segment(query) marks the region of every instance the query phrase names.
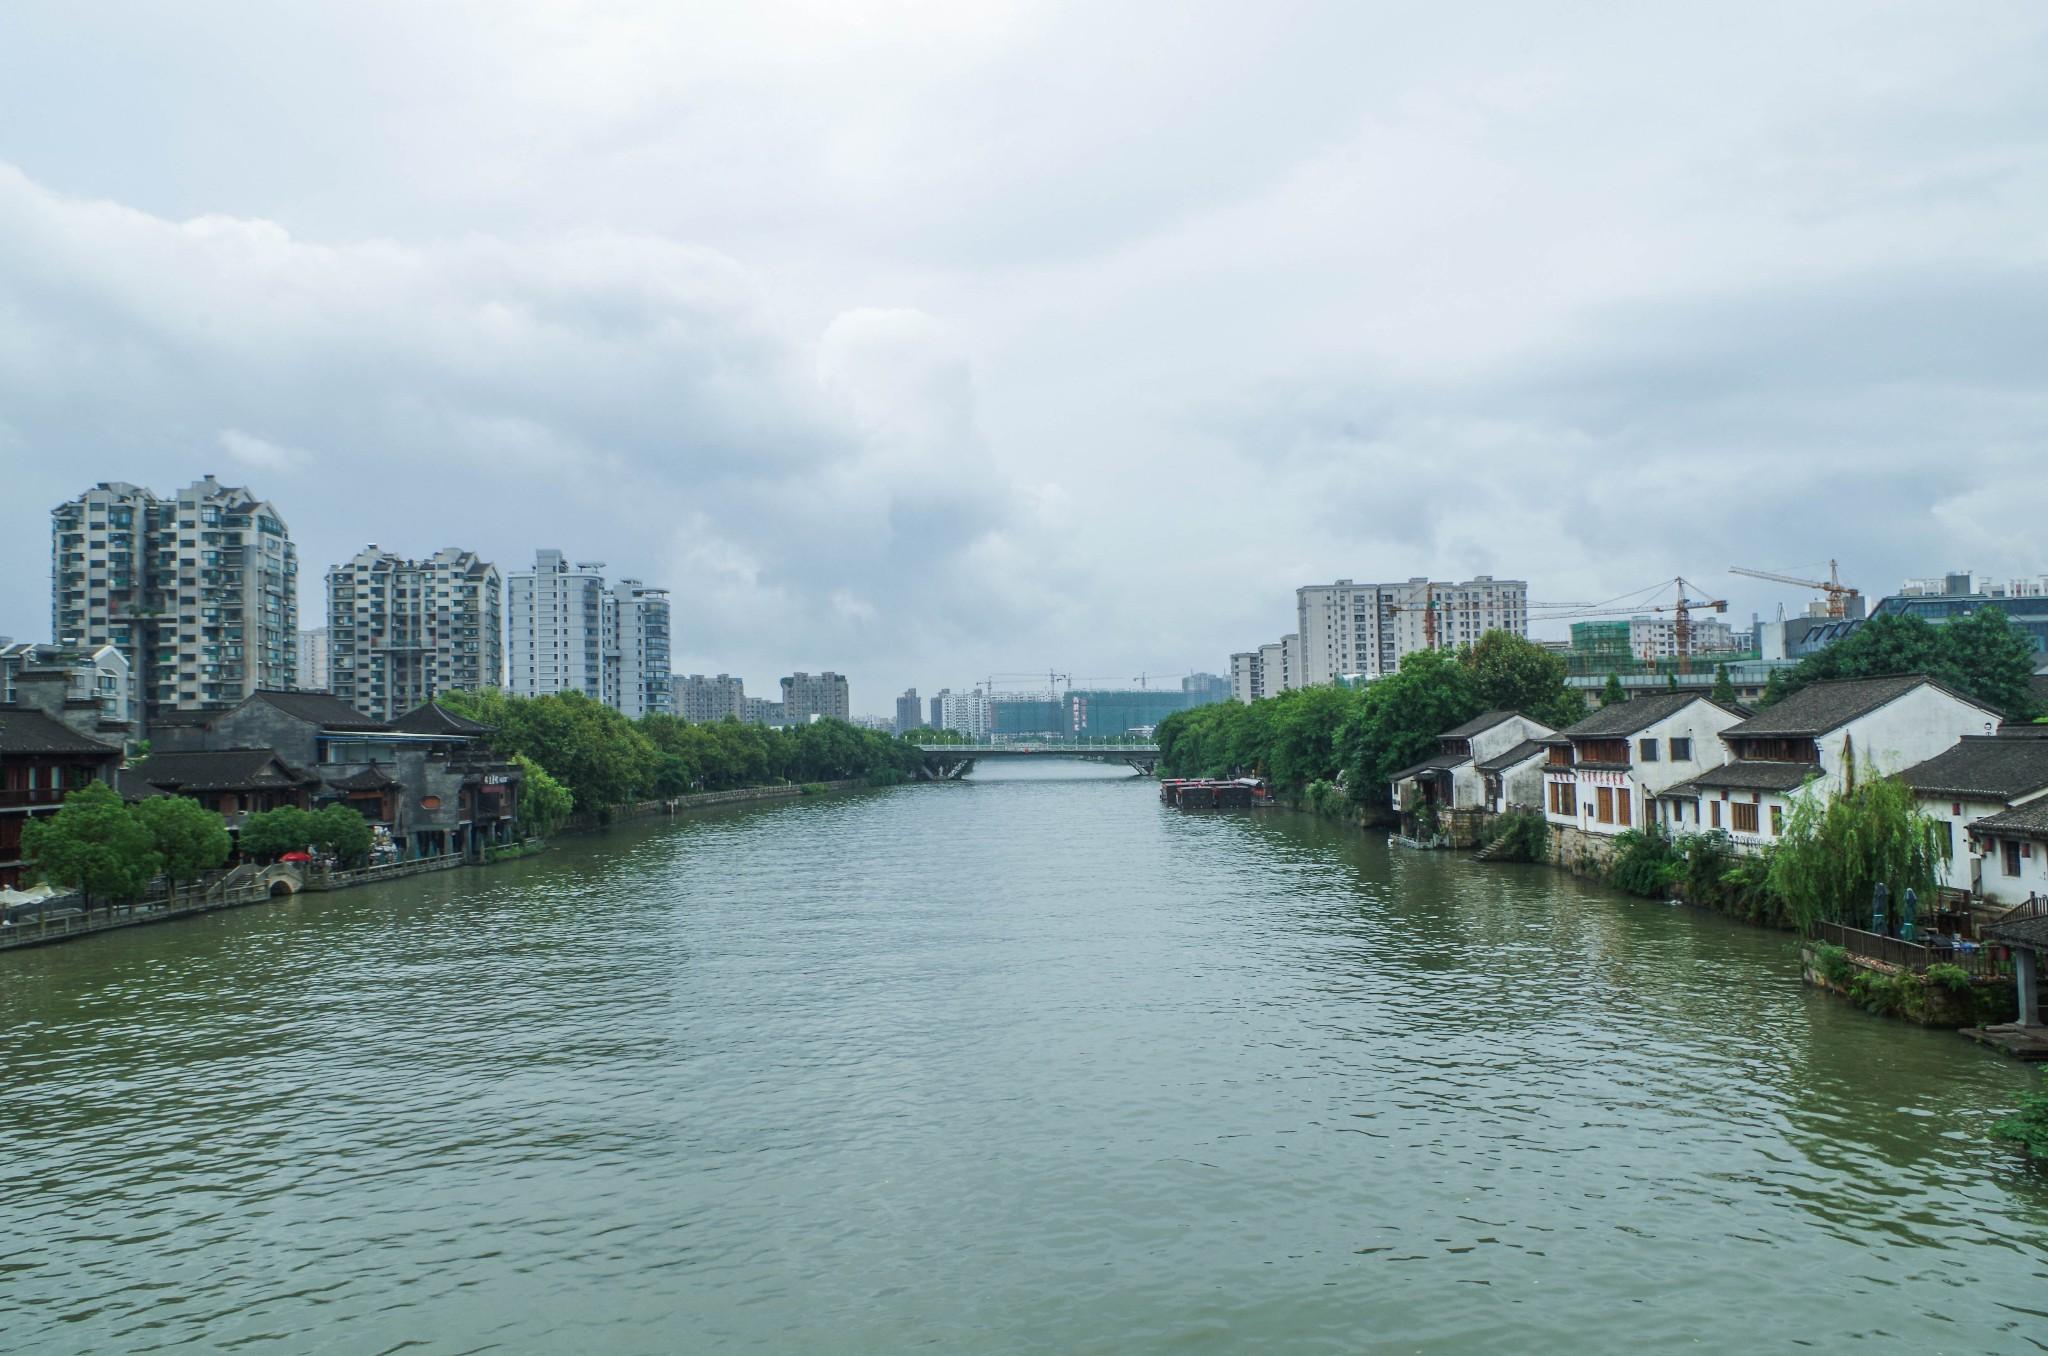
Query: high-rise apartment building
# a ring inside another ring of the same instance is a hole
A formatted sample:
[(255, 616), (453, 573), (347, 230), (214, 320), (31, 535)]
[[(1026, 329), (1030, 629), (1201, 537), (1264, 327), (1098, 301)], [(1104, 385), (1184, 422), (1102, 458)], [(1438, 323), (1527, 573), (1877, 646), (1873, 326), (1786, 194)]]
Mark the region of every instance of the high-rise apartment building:
[(849, 688), (845, 677), (829, 670), (815, 675), (800, 671), (781, 679), (782, 703), (786, 720), (792, 724), (807, 723), (813, 716), (850, 722), (851, 716)]
[(1331, 683), (1346, 677), (1380, 678), (1395, 671), (1404, 655), (1428, 646), (1433, 633), (1435, 648), (1452, 649), (1471, 644), (1490, 629), (1527, 637), (1527, 583), (1482, 575), (1461, 583), (1435, 582), (1420, 576), (1401, 583), (1358, 584), (1344, 579), (1330, 585), (1304, 586), (1296, 591), (1300, 660), (1291, 687)]
[(52, 511), (52, 633), (59, 644), (114, 645), (132, 666), (133, 702), (145, 725), (164, 709), (231, 706), (259, 688), (291, 688), (296, 682), (298, 615), (296, 554), (281, 514), (245, 488), (224, 486), (210, 474), (166, 499), (126, 482), (104, 482)]
[(1230, 679), (1204, 672), (1187, 675), (1182, 681), (1182, 691), (1188, 695), (1187, 705), (1191, 707), (1227, 701), (1232, 697), (1232, 684)]
[(651, 714), (675, 714), (675, 706), (671, 688), (671, 607), (667, 589), (647, 586), (637, 579), (624, 579), (611, 590), (612, 604), (609, 612), (614, 629), (608, 654), (610, 669), (608, 703), (632, 719)]
[(938, 707), (936, 724), (939, 728), (956, 731), (977, 740), (990, 739), (994, 726), (994, 702), (986, 693), (978, 691), (956, 693), (949, 688), (942, 690), (933, 700)]
[(1230, 657), (1230, 695), (1232, 700), (1248, 704), (1263, 697), (1263, 673), (1262, 650), (1233, 653)]
[(789, 723), (783, 703), (763, 698), (748, 697), (743, 700), (741, 719), (743, 723), (760, 724), (779, 727)]
[(299, 631), (297, 641), (297, 683), (300, 690), (327, 691), (330, 670), (329, 633), (326, 626)]
[(507, 690), (527, 697), (574, 690), (630, 716), (676, 712), (671, 685), (671, 614), (668, 591), (628, 578), (608, 588), (601, 562), (571, 562), (559, 549), (540, 549), (531, 570), (512, 573), (507, 580)]
[(617, 623), (606, 615), (612, 603), (599, 562), (571, 563), (559, 549), (540, 549), (532, 570), (512, 573), (507, 580), (507, 691), (527, 697), (574, 690), (598, 701), (606, 701), (606, 644)]
[(723, 674), (708, 678), (700, 674), (672, 676), (672, 695), (678, 716), (692, 723), (706, 723), (731, 718), (744, 719), (746, 699), (741, 678)]
[(376, 720), (391, 720), (449, 690), (494, 689), (501, 685), (504, 605), (499, 570), (466, 549), (444, 548), (425, 560), (411, 560), (371, 544), (349, 561), (327, 571), (328, 623), (326, 639), (329, 691)]
[(899, 735), (923, 725), (923, 713), (917, 691), (913, 686), (896, 699), (893, 729)]
[(1285, 642), (1281, 640), (1262, 645), (1259, 650), (1260, 658), (1260, 697), (1272, 697), (1288, 689), (1288, 669)]

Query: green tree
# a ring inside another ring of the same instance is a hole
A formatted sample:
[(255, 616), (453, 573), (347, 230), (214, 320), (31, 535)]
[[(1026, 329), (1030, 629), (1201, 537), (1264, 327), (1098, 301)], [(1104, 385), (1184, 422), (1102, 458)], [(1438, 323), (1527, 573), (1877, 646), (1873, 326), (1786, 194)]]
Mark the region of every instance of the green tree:
[(1434, 753), (1439, 735), (1480, 713), (1484, 707), (1469, 671), (1457, 657), (1443, 652), (1424, 650), (1405, 656), (1395, 674), (1369, 685), (1359, 706), (1351, 713), (1337, 738), (1348, 790), (1356, 803), (1372, 807), (1384, 807), (1392, 775)]
[(1626, 701), (1629, 697), (1622, 684), (1618, 673), (1610, 671), (1602, 690), (1602, 705), (1606, 706)]
[(169, 877), (174, 895), (179, 884), (192, 882), (201, 872), (221, 866), (232, 850), (233, 842), (220, 815), (191, 799), (173, 794), (147, 798), (133, 807), (132, 813), (148, 834), (164, 873)]
[(1681, 689), (1676, 672), (1673, 671), (1667, 674), (1667, 687), (1670, 692), (1677, 692)]
[(373, 835), (369, 822), (356, 810), (345, 804), (333, 804), (309, 815), (309, 829), (312, 842), (334, 856), (343, 867), (356, 867), (367, 863)]
[(573, 795), (535, 761), (523, 755), (514, 755), (512, 761), (520, 767), (522, 774), (518, 806), (519, 820), (529, 833), (544, 836), (557, 830), (567, 819), (574, 807)]
[(2035, 713), (2036, 705), (2031, 684), (2036, 658), (2028, 635), (2013, 626), (2001, 607), (1987, 606), (1939, 627), (1941, 662), (1934, 674), (2004, 714), (2023, 721)]
[(311, 813), (298, 807), (287, 806), (245, 815), (238, 831), (237, 846), (244, 856), (264, 860), (274, 860), (285, 853), (306, 850), (318, 844), (318, 831)]
[(161, 865), (149, 832), (108, 785), (93, 783), (70, 792), (55, 815), (30, 819), (23, 827), (21, 847), (24, 857), (35, 865), (43, 881), (78, 890), (88, 912), (95, 897), (119, 902), (141, 896)]
[(1724, 705), (1732, 705), (1736, 703), (1737, 695), (1727, 665), (1723, 662), (1716, 665), (1714, 683), (1710, 694), (1711, 700)]
[(1945, 823), (1919, 812), (1913, 792), (1895, 777), (1867, 776), (1857, 780), (1853, 791), (1824, 798), (1815, 794), (1793, 795), (1784, 830), (1770, 861), (1769, 886), (1783, 902), (1790, 920), (1804, 929), (1823, 921), (1867, 928), (1875, 886), (1882, 882), (1895, 902), (1910, 888), (1931, 904), (1951, 848)]
[(1583, 718), (1586, 707), (1582, 695), (1566, 685), (1567, 666), (1564, 657), (1513, 633), (1496, 630), (1487, 632), (1461, 656), (1485, 710), (1515, 710), (1557, 729)]
[(2024, 720), (2034, 712), (2030, 681), (2035, 657), (2027, 636), (2013, 627), (2001, 608), (1985, 606), (1968, 615), (1937, 626), (1915, 616), (1886, 614), (1868, 620), (1844, 639), (1772, 675), (1761, 703), (1767, 707), (1816, 681), (1923, 674), (1934, 677), (2009, 716)]
[(445, 708), (492, 728), (487, 742), (502, 756), (525, 754), (543, 766), (570, 791), (578, 805), (603, 818), (615, 807), (653, 790), (659, 755), (648, 735), (622, 714), (578, 692), (568, 691), (523, 698), (490, 691), (444, 693), (439, 700)]

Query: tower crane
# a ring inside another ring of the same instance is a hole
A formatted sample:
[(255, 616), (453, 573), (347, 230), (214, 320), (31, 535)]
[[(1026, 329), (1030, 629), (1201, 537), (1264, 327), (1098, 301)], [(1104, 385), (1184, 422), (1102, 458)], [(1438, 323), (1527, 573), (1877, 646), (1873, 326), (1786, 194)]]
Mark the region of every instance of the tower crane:
[(1420, 610), (1423, 614), (1422, 622), (1425, 648), (1436, 649), (1438, 603), (1434, 594), (1434, 583), (1425, 584), (1425, 600), (1422, 606), (1387, 603), (1382, 605), (1384, 613), (1391, 615)]
[[(1678, 674), (1691, 673), (1691, 609), (1711, 607), (1716, 612), (1725, 613), (1728, 606), (1726, 599), (1696, 599), (1688, 596), (1688, 590), (1696, 587), (1680, 576), (1676, 581), (1677, 594), (1672, 609), (1674, 616), (1674, 638)], [(1653, 610), (1662, 611), (1662, 606)]]
[(1827, 561), (1830, 577), (1826, 580), (1813, 580), (1776, 572), (1738, 566), (1729, 568), (1733, 574), (1800, 586), (1824, 592), (1827, 596), (1827, 614), (1830, 619), (1843, 619), (1846, 615), (1846, 598), (1860, 595), (1859, 589), (1841, 583), (1836, 560)]

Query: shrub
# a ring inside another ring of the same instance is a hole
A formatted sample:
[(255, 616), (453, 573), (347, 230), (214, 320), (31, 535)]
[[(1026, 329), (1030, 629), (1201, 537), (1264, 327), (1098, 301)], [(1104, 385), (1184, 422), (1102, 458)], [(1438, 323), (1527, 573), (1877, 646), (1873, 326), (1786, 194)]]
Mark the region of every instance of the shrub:
[(1608, 866), (1608, 881), (1617, 888), (1642, 897), (1657, 898), (1667, 895), (1672, 885), (1682, 878), (1686, 862), (1660, 827), (1646, 830), (1628, 830), (1616, 836), (1614, 854)]
[(1830, 983), (1846, 987), (1855, 969), (1849, 961), (1846, 949), (1837, 945), (1826, 943), (1815, 943), (1811, 948), (1813, 969)]
[(1303, 808), (1319, 816), (1334, 817), (1341, 815), (1345, 807), (1346, 799), (1344, 790), (1331, 781), (1318, 778), (1309, 782), (1303, 792)]
[(1875, 1015), (1885, 1016), (1896, 1014), (1905, 1008), (1907, 1002), (1906, 983), (1897, 976), (1870, 970), (1857, 969), (1848, 982), (1849, 998)]
[(1547, 823), (1541, 814), (1531, 811), (1515, 811), (1503, 815), (1496, 820), (1487, 845), (1496, 861), (1541, 862), (1549, 859), (1550, 837)]
[(2048, 1084), (2044, 1084), (2043, 1090), (2020, 1095), (2018, 1110), (2012, 1115), (2002, 1119), (1993, 1125), (1991, 1132), (1995, 1138), (2021, 1144), (2031, 1159), (2048, 1160)]
[(1950, 963), (1935, 963), (1929, 965), (1925, 973), (1930, 984), (1945, 989), (1951, 993), (1960, 994), (1969, 992), (1973, 983), (1971, 976), (1961, 966)]

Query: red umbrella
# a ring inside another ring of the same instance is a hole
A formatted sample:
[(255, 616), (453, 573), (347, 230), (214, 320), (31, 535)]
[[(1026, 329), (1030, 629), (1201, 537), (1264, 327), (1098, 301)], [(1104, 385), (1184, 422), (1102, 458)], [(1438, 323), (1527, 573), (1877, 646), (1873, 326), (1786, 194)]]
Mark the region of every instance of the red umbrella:
[(284, 854), (279, 858), (280, 862), (303, 863), (310, 863), (313, 859), (310, 854), (302, 851), (297, 851)]

